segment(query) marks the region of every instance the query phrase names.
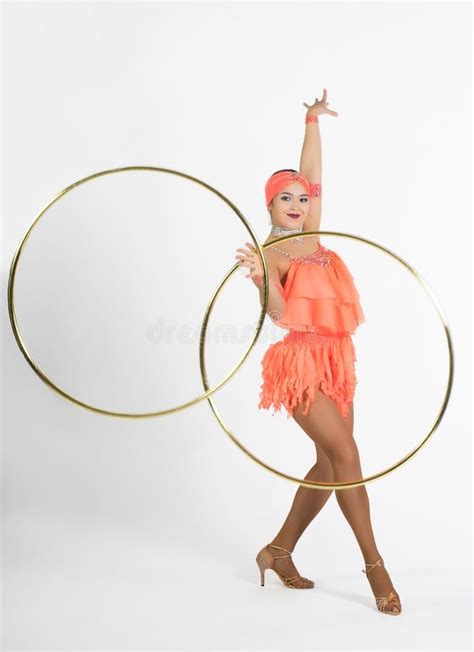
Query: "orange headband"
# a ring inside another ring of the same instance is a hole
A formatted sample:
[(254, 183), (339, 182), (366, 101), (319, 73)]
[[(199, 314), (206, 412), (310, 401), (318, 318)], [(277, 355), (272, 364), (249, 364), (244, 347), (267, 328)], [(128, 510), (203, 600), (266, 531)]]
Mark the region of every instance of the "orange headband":
[(282, 189), (291, 183), (296, 181), (302, 184), (310, 197), (320, 196), (321, 192), (321, 188), (320, 184), (312, 184), (301, 172), (282, 171), (271, 176), (267, 181), (265, 187), (265, 197), (267, 208), (275, 195)]

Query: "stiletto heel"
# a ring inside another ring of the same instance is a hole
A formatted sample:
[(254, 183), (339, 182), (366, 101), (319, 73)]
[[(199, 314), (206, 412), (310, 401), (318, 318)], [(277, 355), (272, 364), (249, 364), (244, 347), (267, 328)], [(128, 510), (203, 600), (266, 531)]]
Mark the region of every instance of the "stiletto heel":
[[(292, 588), (313, 588), (315, 584), (313, 581), (303, 577), (299, 574), (291, 577), (287, 577), (281, 574), (274, 566), (275, 560), (283, 558), (290, 557), (292, 553), (284, 548), (273, 544), (268, 544), (257, 553), (256, 561), (260, 571), (261, 586), (264, 586), (264, 575), (266, 570), (269, 569), (274, 570), (285, 586)], [(274, 556), (268, 547), (272, 547), (286, 552), (287, 554)]]
[[(388, 596), (375, 597), (377, 609), (383, 613), (390, 615), (399, 615), (402, 609), (398, 593), (393, 588), (388, 595)], [(367, 575), (376, 567), (384, 565), (381, 557), (374, 563), (365, 563), (365, 567), (371, 567), (366, 570), (361, 571)]]

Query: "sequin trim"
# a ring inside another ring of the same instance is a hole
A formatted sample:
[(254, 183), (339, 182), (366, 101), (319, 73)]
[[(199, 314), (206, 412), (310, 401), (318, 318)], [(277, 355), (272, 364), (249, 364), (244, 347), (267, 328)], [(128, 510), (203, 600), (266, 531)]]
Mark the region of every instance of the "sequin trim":
[(318, 264), (323, 267), (329, 268), (332, 262), (331, 255), (331, 250), (326, 248), (322, 244), (316, 251), (311, 254), (303, 256), (298, 256), (292, 255), (287, 252), (276, 247), (269, 247), (275, 250), (290, 258), (294, 262), (305, 264)]
[(321, 184), (316, 183), (314, 184), (310, 182), (310, 197), (320, 197), (321, 195)]

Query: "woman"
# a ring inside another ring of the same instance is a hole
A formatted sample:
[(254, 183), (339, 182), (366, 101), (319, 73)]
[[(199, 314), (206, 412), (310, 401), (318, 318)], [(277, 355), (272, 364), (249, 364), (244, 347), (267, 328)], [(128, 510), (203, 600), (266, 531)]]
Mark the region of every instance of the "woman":
[[(285, 241), (264, 251), (269, 281), (269, 296), (267, 312), (275, 323), (289, 331), (285, 337), (268, 348), (262, 361), (262, 383), (259, 407), (280, 409), (282, 405), (315, 444), (317, 461), (304, 478), (319, 483), (351, 481), (362, 478), (358, 449), (353, 436), (353, 398), (356, 384), (355, 365), (356, 357), (351, 335), (365, 319), (351, 274), (337, 253), (321, 245), (319, 235)], [(265, 189), (267, 208), (271, 217), (272, 230), (265, 243), (285, 234), (319, 230), (321, 218), (321, 144), (318, 115), (339, 115), (328, 108), (327, 92), (324, 88), (323, 99), (307, 107), (305, 135), (300, 162), (300, 172), (290, 169), (277, 171), (268, 179)], [(273, 569), (286, 586), (293, 588), (314, 588), (314, 582), (300, 575), (291, 558), (292, 551), (304, 531), (326, 503), (333, 491), (301, 487), (297, 490), (291, 509), (278, 534), (256, 555), (263, 587), (265, 569)], [(337, 501), (354, 533), (365, 561), (365, 570), (379, 610), (392, 616), (401, 613), (401, 604), (376, 544), (370, 518), (370, 508), (366, 486), (335, 490)], [(239, 265), (250, 268), (248, 275), (260, 290), (260, 302), (263, 302), (262, 270), (258, 256), (250, 242), (247, 248), (238, 248)]]

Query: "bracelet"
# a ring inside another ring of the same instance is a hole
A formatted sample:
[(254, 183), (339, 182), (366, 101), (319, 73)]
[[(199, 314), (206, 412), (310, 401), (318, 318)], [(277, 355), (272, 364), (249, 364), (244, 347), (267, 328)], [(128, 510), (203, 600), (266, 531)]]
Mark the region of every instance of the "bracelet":
[(319, 122), (319, 120), (317, 115), (307, 114), (306, 117), (305, 122), (306, 124), (312, 122), (316, 123), (317, 125)]

